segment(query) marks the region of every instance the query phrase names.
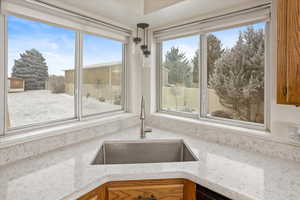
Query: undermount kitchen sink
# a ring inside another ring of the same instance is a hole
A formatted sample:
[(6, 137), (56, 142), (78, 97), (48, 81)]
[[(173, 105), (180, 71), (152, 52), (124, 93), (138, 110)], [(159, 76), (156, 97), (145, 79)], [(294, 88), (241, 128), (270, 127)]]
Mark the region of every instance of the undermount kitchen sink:
[(185, 162), (196, 161), (198, 160), (183, 140), (133, 140), (129, 141), (105, 141), (101, 147), (95, 158), (92, 163), (92, 165), (118, 164), (126, 164), (149, 163), (175, 162)]

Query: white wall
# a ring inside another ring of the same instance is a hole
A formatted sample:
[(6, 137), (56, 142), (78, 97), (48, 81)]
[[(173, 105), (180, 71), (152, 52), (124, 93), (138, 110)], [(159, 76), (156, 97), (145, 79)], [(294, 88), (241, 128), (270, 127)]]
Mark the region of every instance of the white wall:
[[(277, 0), (272, 0), (272, 19), (270, 31), (271, 36), (270, 39), (270, 52), (271, 56), (270, 61), (270, 106), (270, 126), (271, 134), (282, 137), (288, 137), (288, 133), (289, 127), (293, 127), (300, 123), (300, 107), (291, 106), (283, 105), (278, 105), (276, 102), (276, 78), (277, 72), (276, 74), (277, 56), (277, 43), (276, 45), (277, 37), (276, 30), (277, 28), (276, 23), (277, 19), (276, 12), (276, 8)], [(155, 93), (156, 89), (155, 82), (156, 84), (155, 59), (155, 44), (152, 44), (152, 58), (148, 59), (150, 63), (149, 66), (144, 66), (149, 69), (144, 72), (148, 74), (143, 77), (150, 76), (152, 77), (148, 79), (148, 82), (143, 85), (145, 91), (151, 93), (151, 98), (148, 99), (149, 109), (151, 109), (151, 112), (155, 112), (155, 98), (156, 94)]]

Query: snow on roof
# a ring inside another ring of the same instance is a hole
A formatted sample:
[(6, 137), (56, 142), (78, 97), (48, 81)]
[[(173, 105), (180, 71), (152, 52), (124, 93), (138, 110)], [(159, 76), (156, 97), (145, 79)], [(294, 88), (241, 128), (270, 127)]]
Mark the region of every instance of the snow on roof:
[[(83, 69), (91, 69), (95, 68), (106, 67), (120, 65), (123, 63), (121, 62), (108, 62), (106, 63), (101, 63), (89, 65), (83, 66)], [(73, 68), (69, 68), (71, 69), (66, 69), (63, 71), (74, 70), (74, 68)]]

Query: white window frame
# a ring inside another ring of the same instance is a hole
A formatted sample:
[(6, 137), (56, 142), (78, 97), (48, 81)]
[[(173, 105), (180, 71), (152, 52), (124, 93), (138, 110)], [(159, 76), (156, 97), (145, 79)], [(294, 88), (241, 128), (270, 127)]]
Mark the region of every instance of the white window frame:
[[(224, 27), (217, 29), (207, 29), (203, 32), (199, 31), (200, 38), (199, 47), (200, 51), (199, 62), (199, 90), (200, 98), (199, 96), (200, 111), (198, 115), (191, 114), (182, 112), (167, 111), (162, 109), (162, 68), (162, 43), (168, 40), (159, 40), (157, 43), (157, 84), (157, 112), (162, 113), (183, 117), (195, 118), (204, 121), (246, 128), (268, 131), (270, 127), (270, 21), (267, 20), (259, 21), (254, 20), (253, 22), (248, 22), (245, 24), (241, 24), (236, 26)], [(208, 106), (207, 93), (207, 47), (206, 34), (216, 31), (220, 30), (224, 30), (236, 27), (246, 26), (248, 25), (260, 23), (261, 22), (265, 22), (265, 69), (264, 80), (265, 78), (264, 93), (265, 98), (264, 101), (264, 124), (243, 121), (209, 116), (207, 110)], [(179, 38), (188, 37), (189, 33), (181, 36), (173, 37), (172, 40)], [(197, 35), (196, 33), (191, 35)]]
[[(2, 111), (0, 115), (0, 136), (10, 135), (22, 133), (40, 129), (44, 128), (53, 127), (66, 124), (75, 123), (79, 121), (99, 119), (110, 116), (122, 113), (127, 112), (127, 83), (126, 79), (127, 75), (126, 65), (127, 59), (127, 50), (128, 46), (126, 43), (116, 40), (114, 40), (122, 43), (122, 54), (121, 93), (121, 109), (119, 110), (112, 111), (94, 114), (94, 115), (83, 116), (82, 111), (82, 105), (81, 94), (83, 59), (83, 35), (85, 32), (78, 30), (61, 26), (52, 23), (17, 15), (19, 14), (0, 14), (0, 41), (4, 41), (3, 43), (1, 42), (2, 51), (0, 51), (0, 57), (2, 61), (0, 64), (0, 68), (1, 72), (5, 72), (0, 74), (0, 89), (5, 89), (0, 91), (0, 111)], [(7, 72), (8, 64), (7, 66), (8, 54), (8, 39), (7, 20), (7, 16), (13, 16), (32, 21), (73, 31), (75, 32), (75, 52), (74, 56), (75, 60), (74, 67), (75, 72), (74, 75), (74, 117), (65, 119), (61, 119), (50, 121), (9, 128), (6, 127), (7, 97), (8, 93), (7, 84), (7, 80), (8, 76)], [(100, 34), (99, 33), (99, 37), (106, 38), (105, 37)], [(111, 38), (107, 38), (108, 39), (112, 40)]]
[(5, 40), (6, 36), (6, 18), (1, 12), (1, 1), (0, 4), (0, 136), (3, 136), (5, 132), (5, 107), (5, 98), (4, 98), (6, 90), (5, 83), (6, 85), (6, 80), (4, 76), (4, 75), (6, 72), (6, 64), (7, 60), (6, 57), (7, 51), (5, 51), (5, 47), (7, 46), (7, 41)]

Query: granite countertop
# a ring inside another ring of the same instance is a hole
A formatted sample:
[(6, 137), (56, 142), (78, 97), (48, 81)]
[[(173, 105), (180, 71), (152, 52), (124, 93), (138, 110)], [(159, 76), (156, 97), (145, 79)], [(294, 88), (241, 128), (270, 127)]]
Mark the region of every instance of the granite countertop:
[(147, 139), (166, 139), (177, 138), (184, 139), (198, 158), (198, 162), (119, 165), (90, 165), (90, 164), (104, 140), (119, 139), (139, 139), (139, 128), (131, 128), (118, 133), (107, 135), (92, 141), (77, 144), (63, 148), (37, 156), (0, 167), (0, 200), (73, 200), (89, 191), (106, 182), (118, 180), (154, 179), (175, 178), (185, 178), (202, 185), (235, 200), (300, 200), (300, 163), (272, 158), (260, 154), (243, 151), (220, 145), (203, 141), (197, 138), (181, 134), (177, 134), (156, 129), (151, 133), (147, 134)]

